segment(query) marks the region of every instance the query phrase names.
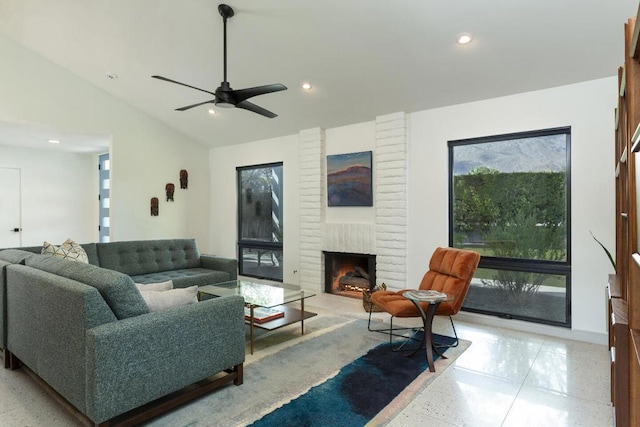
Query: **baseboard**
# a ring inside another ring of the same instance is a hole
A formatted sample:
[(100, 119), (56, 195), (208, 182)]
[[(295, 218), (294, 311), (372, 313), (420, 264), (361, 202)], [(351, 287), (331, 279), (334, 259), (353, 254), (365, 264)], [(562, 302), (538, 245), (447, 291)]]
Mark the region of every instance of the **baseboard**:
[(530, 333), (545, 335), (554, 337), (604, 345), (608, 345), (608, 335), (605, 333), (598, 333), (587, 331), (571, 329), (529, 322), (513, 319), (506, 319), (493, 316), (469, 312), (461, 311), (453, 317), (455, 322), (457, 320), (477, 324), (503, 328)]

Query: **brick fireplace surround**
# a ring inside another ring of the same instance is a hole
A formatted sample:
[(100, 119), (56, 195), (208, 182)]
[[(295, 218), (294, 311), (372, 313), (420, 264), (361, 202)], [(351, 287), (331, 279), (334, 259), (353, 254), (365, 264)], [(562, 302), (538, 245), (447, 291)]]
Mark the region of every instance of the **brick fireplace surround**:
[(300, 148), (299, 174), (300, 192), (300, 286), (320, 292), (324, 291), (324, 257), (322, 251), (357, 253), (376, 255), (376, 284), (384, 283), (393, 288), (406, 288), (407, 222), (407, 132), (406, 117), (404, 113), (395, 113), (375, 118), (375, 137), (373, 171), (374, 207), (361, 209), (375, 209), (375, 223), (344, 223), (326, 222), (326, 149), (325, 132), (320, 127), (299, 132)]

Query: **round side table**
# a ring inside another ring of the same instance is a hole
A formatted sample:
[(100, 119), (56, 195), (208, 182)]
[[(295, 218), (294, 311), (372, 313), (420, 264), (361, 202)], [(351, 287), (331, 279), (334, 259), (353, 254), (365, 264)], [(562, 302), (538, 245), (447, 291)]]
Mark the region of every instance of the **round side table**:
[[(454, 300), (453, 296), (441, 292), (426, 290), (413, 290), (402, 293), (403, 296), (413, 302), (420, 314), (423, 321), (424, 336), (423, 340), (425, 344), (427, 364), (431, 372), (435, 372), (434, 361), (434, 351), (439, 357), (446, 358), (437, 348), (433, 343), (432, 336), (432, 324), (435, 313), (440, 303)], [(425, 313), (422, 303), (427, 303), (427, 309)]]

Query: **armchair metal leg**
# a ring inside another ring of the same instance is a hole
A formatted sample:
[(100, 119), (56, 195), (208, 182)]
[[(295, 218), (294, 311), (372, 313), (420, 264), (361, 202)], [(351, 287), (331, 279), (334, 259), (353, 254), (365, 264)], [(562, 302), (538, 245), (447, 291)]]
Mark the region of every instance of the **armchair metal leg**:
[[(424, 340), (424, 335), (422, 332), (422, 328), (406, 327), (393, 328), (393, 320), (395, 316), (391, 315), (390, 324), (390, 328), (372, 329), (371, 326), (371, 316), (373, 303), (369, 303), (369, 309), (368, 330), (372, 332), (377, 332), (387, 334), (389, 334), (389, 342), (392, 351), (396, 352), (399, 351), (403, 351), (414, 352), (420, 348), (421, 348)], [(393, 337), (403, 338), (405, 341), (396, 347), (393, 347)], [(420, 346), (413, 348), (404, 348), (411, 341), (420, 341)], [(414, 331), (411, 335), (395, 333), (399, 331)], [(415, 337), (420, 333), (420, 339)]]

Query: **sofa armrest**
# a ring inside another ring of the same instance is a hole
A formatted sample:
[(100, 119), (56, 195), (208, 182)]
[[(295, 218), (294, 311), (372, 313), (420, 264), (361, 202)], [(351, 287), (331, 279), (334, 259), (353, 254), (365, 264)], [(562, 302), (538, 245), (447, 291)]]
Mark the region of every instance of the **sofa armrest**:
[(117, 319), (100, 294), (98, 290), (88, 285), (30, 267), (14, 264), (6, 267), (7, 342), (7, 349), (72, 404), (84, 412), (86, 400), (85, 385), (85, 367), (86, 331), (105, 323), (116, 323)]
[(100, 423), (222, 371), (244, 362), (245, 350), (244, 299), (238, 295), (211, 299), (197, 303), (160, 312), (151, 313), (98, 326), (87, 331), (86, 367), (87, 377), (87, 414), (95, 423)]
[(224, 271), (228, 273), (230, 280), (237, 280), (238, 265), (238, 261), (234, 259), (226, 258), (210, 255), (200, 255), (201, 267), (213, 270)]

